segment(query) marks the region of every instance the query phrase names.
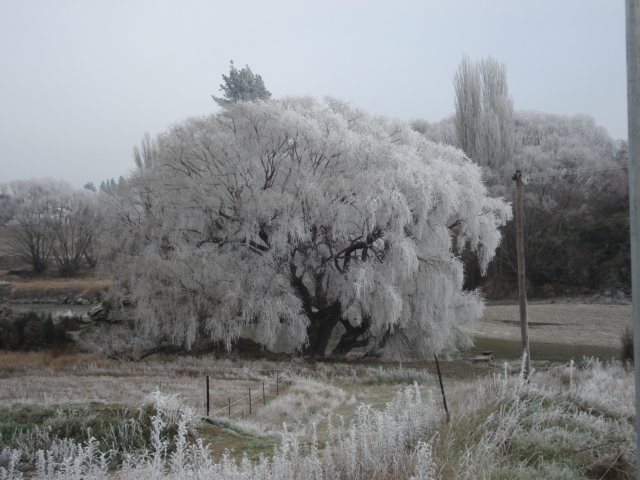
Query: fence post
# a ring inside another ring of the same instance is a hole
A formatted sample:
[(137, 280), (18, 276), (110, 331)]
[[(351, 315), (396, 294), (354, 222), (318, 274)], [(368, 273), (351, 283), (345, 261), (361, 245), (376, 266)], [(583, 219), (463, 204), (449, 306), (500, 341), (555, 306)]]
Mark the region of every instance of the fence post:
[(231, 417), (231, 398), (229, 398), (228, 401), (228, 415), (230, 419)]
[(251, 394), (251, 390), (249, 387), (249, 415), (253, 414), (252, 413), (252, 407)]
[(441, 389), (443, 399), (444, 407), (446, 414), (446, 418), (448, 423), (450, 420), (450, 416), (446, 401), (446, 398), (443, 384), (442, 377), (439, 364), (438, 359), (436, 354), (434, 354), (435, 361)]
[(262, 384), (263, 383), (262, 387), (263, 393), (263, 406), (266, 406), (266, 402), (265, 387), (265, 383), (263, 380)]
[(210, 382), (209, 375), (207, 375), (206, 378), (206, 416), (209, 417), (210, 411), (210, 390), (209, 385), (210, 387)]

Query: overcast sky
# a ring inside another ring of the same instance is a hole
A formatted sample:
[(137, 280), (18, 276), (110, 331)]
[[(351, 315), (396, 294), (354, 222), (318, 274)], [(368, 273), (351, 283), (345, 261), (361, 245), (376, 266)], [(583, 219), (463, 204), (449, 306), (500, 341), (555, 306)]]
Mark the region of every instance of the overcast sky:
[(240, 68), (248, 64), (254, 73), (260, 74), (274, 98), (289, 95), (336, 96), (372, 113), (409, 120), (419, 118), (435, 122), (454, 112), (452, 79), (464, 52), (476, 61), (490, 55), (506, 65), (510, 90), (517, 110), (534, 110), (569, 115), (588, 113), (616, 139), (627, 138), (624, 0), (365, 0), (246, 0), (171, 1), (143, 0), (0, 0), (0, 183), (18, 179), (49, 177), (65, 179), (77, 187), (126, 174), (133, 168), (132, 149), (147, 131), (154, 135), (187, 116), (213, 113), (218, 109), (210, 95), (220, 96), (221, 74), (228, 73), (230, 59)]

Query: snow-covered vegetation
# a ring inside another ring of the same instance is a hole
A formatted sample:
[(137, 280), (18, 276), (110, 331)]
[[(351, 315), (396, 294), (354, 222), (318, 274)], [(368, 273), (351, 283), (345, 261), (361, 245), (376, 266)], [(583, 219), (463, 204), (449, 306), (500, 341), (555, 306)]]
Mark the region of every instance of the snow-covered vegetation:
[[(633, 478), (635, 472), (634, 391), (629, 366), (588, 360), (523, 377), (500, 371), (476, 379), (446, 383), (450, 412), (444, 415), (434, 376), (419, 368), (341, 363), (305, 363), (299, 356), (344, 358), (357, 348), (367, 357), (397, 358), (406, 352), (449, 354), (471, 343), (470, 328), (484, 308), (480, 290), (497, 296), (512, 291), (515, 269), (510, 208), (506, 201), (516, 167), (527, 177), (527, 262), (531, 285), (546, 297), (556, 295), (556, 289), (628, 287), (628, 200), (625, 189), (625, 144), (617, 144), (590, 118), (515, 111), (506, 83), (506, 68), (492, 58), (474, 63), (466, 56), (454, 78), (456, 114), (436, 125), (375, 117), (336, 99), (284, 98), (272, 101), (260, 77), (232, 65), (219, 114), (184, 120), (134, 149), (135, 172), (96, 191), (77, 192), (57, 180), (23, 181), (0, 186), (0, 218), (5, 252), (40, 274), (55, 264), (60, 275), (72, 276), (98, 262), (115, 281), (100, 312), (111, 321), (81, 339), (86, 349), (121, 361), (115, 364), (94, 355), (90, 363), (53, 367), (62, 351), (41, 357), (36, 366), (7, 362), (0, 378), (0, 480), (33, 479), (318, 479)], [(255, 328), (255, 350), (271, 346), (283, 333), (298, 356), (289, 363), (216, 361), (210, 357), (139, 361), (168, 347), (204, 352), (224, 344), (227, 355), (246, 327)], [(35, 318), (29, 323), (5, 324), (49, 340), (54, 321)], [(213, 380), (210, 415), (202, 422), (204, 376)], [(330, 336), (339, 331), (339, 342), (328, 352)]]
[(341, 357), (356, 347), (366, 347), (367, 356), (392, 356), (410, 347), (426, 354), (450, 352), (470, 341), (465, 329), (482, 315), (482, 302), (477, 292), (463, 290), (463, 267), (457, 252), (467, 246), (484, 270), (501, 240), (499, 229), (511, 216), (510, 206), (502, 200), (490, 197), (482, 181), (480, 170), (457, 149), (429, 142), (406, 123), (372, 116), (336, 99), (287, 98), (266, 102), (237, 102), (213, 116), (186, 119), (166, 131), (147, 149), (149, 158), (107, 202), (101, 260), (114, 277), (113, 301), (132, 305), (137, 335), (188, 347), (204, 335), (230, 346), (246, 325), (257, 324), (256, 340), (270, 347), (282, 330), (288, 334), (291, 343), (307, 356), (324, 356), (332, 331), (340, 324), (346, 330), (332, 353)]
[(95, 196), (84, 190), (73, 189), (66, 181), (50, 179), (41, 180), (22, 180), (0, 185), (0, 225), (8, 227), (6, 236), (0, 248), (0, 254), (7, 254), (30, 266), (35, 273), (42, 273), (52, 264), (56, 265), (59, 275), (67, 277), (75, 275), (85, 266), (95, 266), (94, 245), (97, 224), (96, 219), (98, 207)]
[[(455, 114), (436, 124), (418, 120), (411, 124), (371, 115), (337, 99), (271, 98), (261, 79), (247, 67), (222, 76), (224, 98), (213, 97), (224, 108), (217, 115), (183, 120), (153, 139), (148, 133), (134, 150), (135, 171), (97, 190), (89, 183), (83, 193), (55, 180), (23, 181), (0, 185), (1, 252), (40, 273), (55, 264), (61, 275), (73, 275), (99, 262), (113, 278), (112, 303), (129, 306), (125, 323), (96, 338), (93, 349), (114, 357), (138, 359), (167, 344), (188, 349), (198, 340), (213, 339), (230, 347), (248, 324), (256, 328), (257, 340), (268, 347), (286, 336), (291, 348), (307, 356), (344, 356), (356, 350), (370, 357), (400, 358), (409, 349), (417, 354), (450, 353), (469, 344), (468, 328), (482, 313), (481, 293), (492, 298), (515, 294), (515, 229), (505, 200), (513, 193), (512, 175), (518, 168), (526, 179), (526, 260), (530, 295), (549, 297), (628, 289), (630, 283), (626, 151), (624, 142), (615, 143), (590, 117), (516, 111), (508, 90), (506, 66), (491, 57), (476, 62), (465, 56), (454, 76)], [(330, 336), (340, 331), (340, 340), (329, 348)], [(103, 256), (95, 255), (98, 240)]]
[[(475, 62), (465, 55), (454, 77), (455, 95), (455, 114), (435, 124), (424, 121), (415, 121), (411, 124), (428, 139), (461, 148), (482, 169), (483, 177), (492, 195), (513, 199), (515, 187), (512, 177), (518, 169), (527, 182), (525, 189), (524, 216), (526, 220), (525, 247), (529, 294), (548, 297), (607, 288), (626, 289), (631, 283), (629, 264), (628, 164), (626, 142), (616, 141), (588, 115), (570, 116), (514, 109), (514, 100), (509, 94), (507, 82), (507, 67), (490, 57)], [(467, 275), (466, 284), (471, 289), (483, 283), (485, 293), (496, 296), (513, 294), (516, 283), (515, 224), (511, 221), (503, 231), (504, 238), (486, 277), (482, 278), (472, 257), (465, 257)]]
[[(282, 412), (298, 410), (292, 420), (307, 424), (308, 429), (289, 428), (287, 419), (271, 454), (240, 458), (232, 450), (213, 454), (195, 410), (172, 394), (154, 393), (128, 420), (113, 424), (100, 439), (90, 429), (72, 439), (56, 436), (51, 425), (23, 430), (1, 439), (0, 480), (25, 478), (25, 467), (29, 478), (42, 479), (218, 479), (371, 479), (548, 478), (633, 478), (635, 470), (634, 390), (632, 372), (619, 364), (585, 359), (582, 363), (555, 367), (547, 372), (534, 373), (530, 381), (503, 371), (472, 381), (449, 383), (447, 393), (452, 418), (447, 423), (434, 377), (422, 384), (397, 385), (392, 399), (380, 408), (348, 399), (355, 385), (364, 386), (375, 377), (376, 367), (334, 364), (310, 369), (290, 386), (289, 394), (271, 401), (256, 420), (235, 421), (213, 416), (220, 429), (242, 435), (271, 435), (276, 422), (283, 420)], [(303, 397), (317, 406), (310, 408), (299, 407)], [(63, 422), (66, 414), (60, 412), (58, 422)]]

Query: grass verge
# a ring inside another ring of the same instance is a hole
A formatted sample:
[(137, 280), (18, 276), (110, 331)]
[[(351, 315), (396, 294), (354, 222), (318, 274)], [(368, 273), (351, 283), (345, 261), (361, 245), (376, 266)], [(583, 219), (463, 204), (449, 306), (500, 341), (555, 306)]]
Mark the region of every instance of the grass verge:
[[(346, 363), (330, 364), (295, 362), (286, 364), (293, 378), (286, 391), (248, 419), (215, 417), (216, 425), (204, 424), (178, 396), (157, 394), (144, 407), (136, 408), (111, 405), (59, 406), (18, 406), (9, 417), (2, 418), (16, 433), (0, 447), (0, 480), (17, 478), (19, 465), (30, 467), (33, 478), (64, 479), (111, 478), (126, 480), (163, 479), (342, 479), (365, 478), (375, 480), (486, 479), (620, 479), (635, 478), (635, 420), (633, 373), (620, 364), (589, 360), (580, 365), (559, 366), (535, 375), (528, 381), (505, 370), (472, 379), (446, 382), (451, 421), (445, 422), (436, 378), (414, 367)], [(245, 382), (260, 376), (256, 371), (282, 369), (285, 365), (268, 362), (232, 362), (182, 358), (172, 362), (128, 366), (145, 369), (149, 374), (170, 368), (182, 372), (217, 369), (213, 378)], [(56, 440), (34, 452), (24, 453), (43, 436)], [(294, 425), (278, 426), (291, 417)]]

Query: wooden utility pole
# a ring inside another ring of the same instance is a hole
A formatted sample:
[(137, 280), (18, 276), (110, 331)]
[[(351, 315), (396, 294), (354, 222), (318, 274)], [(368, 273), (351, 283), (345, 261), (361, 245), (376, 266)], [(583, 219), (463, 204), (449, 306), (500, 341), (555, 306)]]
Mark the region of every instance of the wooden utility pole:
[(524, 241), (524, 212), (523, 208), (524, 186), (521, 171), (517, 170), (513, 177), (517, 185), (516, 200), (517, 247), (518, 284), (519, 290), (519, 307), (521, 330), (521, 337), (523, 353), (525, 360), (523, 376), (528, 379), (531, 371), (530, 364), (530, 354), (527, 313), (526, 286), (525, 264)]
[[(630, 225), (632, 283), (632, 309), (634, 340), (634, 357), (635, 393), (636, 399), (640, 399), (640, 0), (626, 0), (626, 37), (628, 130)], [(636, 400), (636, 420), (637, 472), (640, 479), (640, 401)]]

